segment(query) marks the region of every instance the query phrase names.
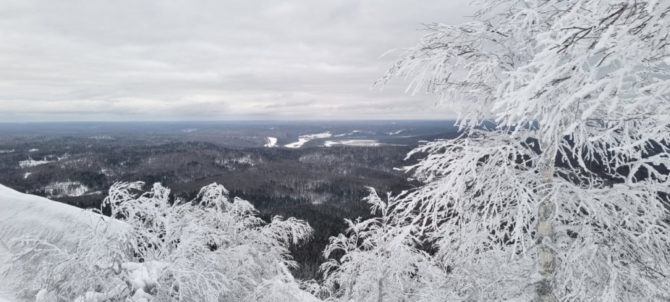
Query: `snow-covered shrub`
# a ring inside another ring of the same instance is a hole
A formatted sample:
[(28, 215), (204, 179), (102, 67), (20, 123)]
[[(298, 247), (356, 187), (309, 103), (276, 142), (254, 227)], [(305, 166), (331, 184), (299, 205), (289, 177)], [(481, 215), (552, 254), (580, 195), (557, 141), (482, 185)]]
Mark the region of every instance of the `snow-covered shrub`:
[[(357, 301), (361, 302), (374, 301), (446, 301), (448, 292), (442, 289), (441, 285), (446, 277), (446, 268), (440, 267), (427, 253), (415, 248), (420, 239), (416, 237), (413, 226), (397, 227), (389, 213), (388, 203), (382, 200), (372, 188), (371, 193), (367, 200), (372, 209), (372, 214), (379, 214), (379, 216), (364, 220), (346, 221), (349, 226), (347, 233), (331, 238), (323, 256), (332, 258), (321, 266), (324, 273), (324, 283), (322, 287), (316, 287), (317, 293), (333, 301)], [(388, 196), (390, 202), (396, 197)]]
[(275, 289), (280, 297), (295, 296), (292, 301), (310, 301), (311, 296), (300, 290), (288, 271), (288, 267), (295, 266), (288, 251), (289, 245), (308, 239), (312, 231), (307, 223), (291, 218), (274, 217), (268, 224), (257, 216), (255, 208), (248, 202), (239, 198), (229, 199), (227, 190), (221, 185), (213, 184), (203, 188), (193, 201), (170, 200), (170, 190), (156, 183), (150, 191), (142, 193), (142, 182), (129, 183), (117, 183), (110, 188), (109, 195), (102, 204), (111, 211), (111, 219), (102, 217), (96, 229), (92, 229), (89, 237), (80, 239), (74, 248), (66, 249), (56, 247), (43, 240), (21, 239), (13, 243), (15, 265), (13, 269), (19, 271), (23, 279), (21, 284), (28, 296), (38, 294), (45, 301), (55, 298), (59, 301), (107, 301), (111, 300), (154, 301), (249, 301), (262, 294), (270, 302)]

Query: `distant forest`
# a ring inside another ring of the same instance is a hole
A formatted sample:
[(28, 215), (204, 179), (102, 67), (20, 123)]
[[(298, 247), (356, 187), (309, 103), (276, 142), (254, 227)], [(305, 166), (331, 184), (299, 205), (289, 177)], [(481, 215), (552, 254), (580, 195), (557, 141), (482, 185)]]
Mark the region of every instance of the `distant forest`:
[[(96, 134), (97, 129), (74, 134), (72, 128), (56, 135), (46, 136), (43, 129), (34, 132), (4, 129), (6, 137), (0, 147), (0, 183), (20, 191), (43, 196), (82, 208), (99, 208), (111, 184), (120, 181), (143, 181), (149, 186), (157, 181), (172, 189), (172, 195), (187, 200), (193, 199), (201, 187), (215, 182), (224, 185), (232, 195), (251, 201), (268, 222), (275, 215), (305, 219), (314, 229), (313, 239), (300, 246), (293, 246), (290, 251), (301, 266), (293, 272), (298, 278), (307, 279), (317, 278), (318, 266), (325, 261), (321, 254), (329, 238), (345, 231), (344, 218), (369, 217), (369, 207), (362, 199), (368, 194), (367, 187), (373, 187), (380, 192), (399, 192), (419, 185), (402, 172), (393, 168), (412, 164), (415, 159), (403, 160), (407, 153), (423, 139), (455, 137), (455, 131), (439, 133), (432, 128), (414, 128), (413, 136), (398, 138), (386, 134), (386, 139), (405, 142), (372, 147), (350, 146), (308, 146), (295, 149), (262, 147), (262, 135), (249, 126), (240, 126), (246, 130), (229, 130), (223, 134), (211, 131), (206, 134), (177, 131), (161, 133), (145, 131), (104, 134)], [(343, 129), (338, 131), (364, 138), (381, 139), (376, 133), (392, 133), (393, 129), (410, 127), (389, 125), (387, 130), (368, 126), (364, 136), (351, 129)], [(278, 133), (281, 141), (290, 141), (302, 133), (314, 132), (312, 124), (305, 129), (294, 126), (284, 133)], [(218, 143), (217, 136), (237, 135), (236, 140)], [(256, 139), (259, 146), (247, 146)]]

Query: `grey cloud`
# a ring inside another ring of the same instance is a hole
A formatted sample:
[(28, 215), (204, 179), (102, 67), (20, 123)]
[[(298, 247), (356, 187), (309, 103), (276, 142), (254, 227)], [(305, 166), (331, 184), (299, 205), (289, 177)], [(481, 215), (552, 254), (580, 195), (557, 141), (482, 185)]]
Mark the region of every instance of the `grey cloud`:
[(155, 120), (240, 119), (258, 117), (276, 119), (335, 118), (420, 118), (454, 117), (454, 112), (447, 107), (434, 108), (435, 99), (428, 95), (406, 96), (399, 81), (382, 90), (370, 90), (371, 83), (385, 72), (393, 57), (379, 57), (389, 49), (411, 46), (421, 37), (420, 23), (432, 22), (461, 23), (472, 9), (463, 1), (425, 0), (314, 1), (310, 0), (268, 1), (253, 0), (219, 1), (156, 1), (134, 0), (107, 1), (89, 0), (40, 1), (0, 0), (0, 121), (52, 120), (119, 120), (138, 119)]

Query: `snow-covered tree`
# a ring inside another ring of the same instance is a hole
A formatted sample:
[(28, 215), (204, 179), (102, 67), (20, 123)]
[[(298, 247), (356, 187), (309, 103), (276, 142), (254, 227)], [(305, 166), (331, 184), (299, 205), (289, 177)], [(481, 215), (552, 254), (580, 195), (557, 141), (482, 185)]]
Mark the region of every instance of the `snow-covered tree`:
[(396, 227), (388, 207), (397, 197), (387, 195), (388, 201), (383, 201), (372, 188), (371, 193), (367, 199), (373, 213), (380, 216), (361, 221), (345, 220), (349, 226), (346, 235), (342, 234), (332, 238), (324, 253), (325, 258), (334, 257), (322, 265), (324, 276), (323, 288), (326, 296), (333, 301), (355, 301), (359, 302), (396, 301), (445, 301), (447, 291), (440, 292), (440, 285), (446, 276), (446, 270), (437, 265), (427, 253), (416, 248), (420, 240), (416, 236), (417, 232), (412, 232), (413, 226)]
[(477, 2), (480, 8), (472, 22), (458, 25), (432, 24), (419, 44), (405, 53), (380, 82), (396, 77), (409, 79), (411, 91), (427, 90), (445, 101), (456, 101), (463, 109), (457, 123), (464, 133), (459, 139), (435, 141), (418, 148), (412, 154), (429, 154), (417, 164), (407, 168), (426, 184), (389, 205), (398, 227), (412, 226), (439, 250), (434, 257), (451, 268), (446, 285), (463, 300), (615, 301), (670, 300), (670, 237), (668, 196), (670, 187), (670, 1), (572, 0), (493, 0)]
[(28, 294), (36, 294), (43, 301), (111, 301), (239, 301), (316, 301), (314, 297), (299, 289), (298, 284), (289, 273), (288, 268), (297, 264), (290, 257), (288, 247), (308, 238), (312, 232), (308, 224), (293, 218), (274, 217), (268, 224), (256, 216), (256, 211), (250, 203), (239, 198), (230, 199), (227, 190), (221, 185), (213, 184), (202, 188), (196, 199), (189, 201), (169, 199), (170, 190), (156, 183), (150, 191), (142, 193), (142, 182), (118, 183), (112, 186), (102, 205), (111, 209), (111, 219), (102, 217), (98, 226), (72, 248), (55, 247), (47, 241), (25, 238), (13, 243), (15, 269), (23, 278), (21, 285)]

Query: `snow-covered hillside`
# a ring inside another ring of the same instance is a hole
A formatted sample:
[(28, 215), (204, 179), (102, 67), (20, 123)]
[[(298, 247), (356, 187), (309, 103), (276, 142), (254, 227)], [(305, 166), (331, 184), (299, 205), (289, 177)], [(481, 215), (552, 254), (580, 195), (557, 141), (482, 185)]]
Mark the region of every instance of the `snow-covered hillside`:
[[(40, 197), (21, 193), (0, 185), (0, 273), (0, 302), (17, 301), (57, 301), (98, 302), (115, 300), (140, 302), (176, 300), (175, 295), (186, 297), (191, 301), (291, 301), (315, 302), (319, 300), (301, 289), (287, 269), (295, 263), (288, 255), (289, 242), (300, 243), (310, 236), (311, 228), (307, 223), (291, 218), (274, 217), (270, 223), (255, 216), (256, 211), (249, 202), (237, 198), (231, 199), (223, 186), (214, 184), (204, 187), (198, 196), (196, 204), (186, 203), (176, 206), (168, 199), (170, 190), (155, 183), (151, 192), (135, 195), (130, 192), (141, 190), (143, 183), (118, 183), (110, 189), (110, 198), (106, 200), (114, 219)], [(161, 237), (151, 237), (159, 232)]]
[[(35, 237), (47, 240), (58, 247), (66, 247), (75, 244), (77, 240), (83, 236), (85, 232), (90, 232), (90, 227), (100, 219), (98, 215), (75, 207), (49, 200), (42, 197), (21, 193), (4, 186), (0, 184), (0, 271), (6, 268), (10, 259), (8, 248), (10, 240), (26, 236)], [(0, 282), (0, 301), (17, 301), (11, 291), (8, 282)], [(6, 278), (11, 281), (11, 275)]]

